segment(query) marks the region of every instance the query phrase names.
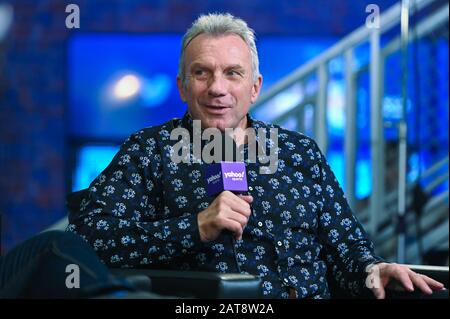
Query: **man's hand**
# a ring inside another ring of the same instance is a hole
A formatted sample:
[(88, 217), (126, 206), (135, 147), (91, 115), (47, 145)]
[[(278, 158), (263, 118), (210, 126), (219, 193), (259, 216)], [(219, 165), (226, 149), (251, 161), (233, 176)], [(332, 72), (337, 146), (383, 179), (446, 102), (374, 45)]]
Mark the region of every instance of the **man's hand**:
[(385, 299), (385, 287), (393, 280), (400, 284), (401, 288), (412, 293), (415, 287), (419, 288), (424, 294), (432, 294), (433, 290), (440, 290), (444, 288), (443, 284), (426, 276), (414, 272), (405, 265), (392, 263), (378, 263), (380, 264), (371, 265), (369, 269), (369, 274), (368, 279), (372, 284), (370, 288), (377, 299)]
[(234, 234), (234, 238), (238, 240), (242, 238), (242, 234), (250, 216), (251, 212), (250, 204), (253, 200), (253, 196), (236, 195), (229, 191), (223, 191), (210, 205), (210, 206), (198, 214), (198, 222), (200, 237), (202, 242), (209, 242), (215, 240), (219, 235), (221, 231), (225, 229), (229, 230)]

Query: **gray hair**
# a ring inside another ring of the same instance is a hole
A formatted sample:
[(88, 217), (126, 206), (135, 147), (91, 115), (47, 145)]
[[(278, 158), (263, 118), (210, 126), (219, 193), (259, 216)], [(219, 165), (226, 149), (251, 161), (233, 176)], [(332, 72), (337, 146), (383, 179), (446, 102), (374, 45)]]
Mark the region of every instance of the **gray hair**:
[(241, 19), (235, 17), (229, 13), (223, 14), (216, 14), (201, 15), (198, 19), (193, 22), (192, 26), (188, 29), (183, 37), (178, 69), (178, 76), (181, 80), (184, 87), (186, 78), (184, 67), (185, 49), (194, 38), (203, 33), (215, 37), (228, 34), (235, 34), (241, 37), (246, 43), (250, 50), (252, 62), (252, 67), (253, 81), (256, 81), (259, 75), (259, 62), (257, 50), (255, 42), (255, 35), (253, 30), (247, 26), (247, 23)]

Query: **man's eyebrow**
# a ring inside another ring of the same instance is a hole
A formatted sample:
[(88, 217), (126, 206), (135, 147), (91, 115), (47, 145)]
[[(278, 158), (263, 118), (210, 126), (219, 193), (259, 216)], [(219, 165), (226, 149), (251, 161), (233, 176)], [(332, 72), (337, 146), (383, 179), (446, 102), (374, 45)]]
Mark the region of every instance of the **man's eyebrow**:
[(198, 67), (206, 68), (209, 66), (203, 63), (198, 62), (194, 62), (194, 63), (190, 65), (190, 68), (191, 70)]
[(245, 71), (245, 68), (239, 64), (235, 64), (231, 65), (225, 68), (228, 69), (238, 69), (244, 71)]
[[(195, 62), (189, 66), (191, 70), (198, 67), (204, 68), (208, 68), (209, 66), (206, 64), (198, 62)], [(233, 64), (225, 67), (226, 70), (234, 69), (238, 69), (244, 71), (245, 71), (245, 69), (242, 65), (238, 64)]]

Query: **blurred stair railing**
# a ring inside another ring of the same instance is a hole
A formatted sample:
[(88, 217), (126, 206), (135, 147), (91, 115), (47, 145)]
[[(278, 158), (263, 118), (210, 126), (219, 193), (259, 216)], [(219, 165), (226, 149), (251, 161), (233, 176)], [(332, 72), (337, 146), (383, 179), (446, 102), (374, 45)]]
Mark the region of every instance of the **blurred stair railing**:
[[(448, 206), (449, 194), (448, 189), (441, 191), (435, 191), (439, 186), (449, 181), (449, 175), (448, 171), (449, 159), (447, 156), (422, 173), (421, 181), (424, 193), (429, 196), (425, 206), (418, 222), (421, 230), (421, 238), (417, 238), (416, 226), (408, 227), (407, 237), (410, 239), (407, 243), (406, 254), (408, 262), (413, 263), (422, 263), (418, 245), (420, 240), (424, 253), (432, 248), (437, 249), (444, 249), (448, 250), (449, 228), (448, 218), (449, 216)], [(395, 241), (391, 239), (396, 237), (395, 220), (397, 209), (396, 203), (398, 195), (398, 191), (392, 191), (386, 195), (384, 213), (380, 215), (377, 232), (374, 237), (376, 249), (377, 253), (390, 261), (395, 261), (396, 250)], [(414, 225), (417, 217), (412, 209), (412, 201), (415, 183), (409, 183), (407, 187), (407, 204), (406, 221), (407, 225)], [(357, 216), (363, 224), (369, 217), (369, 212), (367, 208)]]
[[(356, 93), (358, 89), (358, 79), (363, 72), (369, 72), (370, 128), (370, 151), (372, 164), (371, 171), (371, 192), (368, 212), (363, 214), (364, 225), (368, 231), (378, 243), (379, 227), (394, 214), (385, 212), (385, 203), (394, 200), (398, 196), (390, 194), (385, 195), (384, 184), (384, 166), (385, 160), (384, 147), (385, 143), (383, 132), (385, 124), (382, 113), (382, 104), (385, 61), (387, 56), (400, 50), (400, 29), (401, 3), (398, 3), (381, 14), (378, 28), (364, 25), (356, 30), (312, 60), (296, 69), (271, 87), (261, 95), (251, 109), (252, 114), (260, 112), (276, 112), (275, 101), (284, 96), (289, 96), (289, 92), (302, 88), (303, 96), (295, 101), (291, 108), (273, 117), (270, 122), (281, 125), (294, 118), (296, 131), (304, 132), (305, 126), (305, 112), (309, 107), (313, 112), (312, 135), (323, 152), (327, 154), (328, 142), (327, 115), (327, 100), (330, 80), (329, 67), (330, 60), (342, 57), (345, 64), (343, 74), (345, 85), (345, 130), (343, 139), (345, 164), (345, 192), (351, 206), (354, 210), (356, 206), (355, 186), (357, 141), (356, 104)], [(415, 15), (417, 23), (413, 26), (409, 41), (423, 37), (434, 30), (441, 28), (449, 19), (448, 13), (449, 5), (438, 0), (416, 0), (410, 2), (410, 15)], [(369, 63), (355, 68), (355, 58), (356, 50), (365, 45), (369, 45)], [(308, 86), (313, 78), (316, 84), (315, 89), (311, 92)], [(381, 42), (382, 36), (390, 40)], [(390, 229), (388, 235), (394, 236)]]

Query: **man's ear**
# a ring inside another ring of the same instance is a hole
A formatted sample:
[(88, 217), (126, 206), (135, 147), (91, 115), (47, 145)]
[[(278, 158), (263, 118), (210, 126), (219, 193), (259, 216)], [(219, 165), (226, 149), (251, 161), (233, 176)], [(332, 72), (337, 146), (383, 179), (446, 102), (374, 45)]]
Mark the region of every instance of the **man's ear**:
[(262, 85), (263, 79), (262, 75), (259, 75), (257, 79), (254, 83), (252, 87), (251, 98), (251, 102), (252, 104), (255, 103), (260, 93), (260, 92)]
[(181, 100), (184, 102), (186, 102), (186, 98), (184, 89), (182, 81), (180, 77), (178, 75), (176, 81), (177, 82), (177, 86), (180, 96)]

